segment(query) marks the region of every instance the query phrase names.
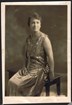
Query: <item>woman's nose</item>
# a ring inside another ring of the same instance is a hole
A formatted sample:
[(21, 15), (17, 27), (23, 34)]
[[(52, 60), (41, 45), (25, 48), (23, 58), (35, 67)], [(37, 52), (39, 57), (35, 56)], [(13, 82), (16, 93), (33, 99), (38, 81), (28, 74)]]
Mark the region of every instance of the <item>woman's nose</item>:
[(34, 24), (35, 28), (37, 25), (36, 21)]

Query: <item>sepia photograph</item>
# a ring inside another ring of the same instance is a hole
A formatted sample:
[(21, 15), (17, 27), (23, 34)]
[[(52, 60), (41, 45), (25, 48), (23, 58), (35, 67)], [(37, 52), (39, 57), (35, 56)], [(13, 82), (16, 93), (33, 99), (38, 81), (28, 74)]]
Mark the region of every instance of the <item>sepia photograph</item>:
[(69, 1), (58, 1), (54, 2), (11, 2), (13, 3), (7, 2), (2, 2), (1, 5), (1, 29), (2, 33), (1, 33), (2, 53), (2, 88), (3, 104), (9, 104), (24, 103), (22, 104), (31, 103), (66, 103), (71, 102), (71, 2)]

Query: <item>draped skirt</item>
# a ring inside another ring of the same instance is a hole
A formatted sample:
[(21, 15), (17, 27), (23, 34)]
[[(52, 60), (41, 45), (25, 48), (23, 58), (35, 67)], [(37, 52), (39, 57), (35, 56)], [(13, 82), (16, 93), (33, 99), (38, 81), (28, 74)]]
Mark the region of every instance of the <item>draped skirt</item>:
[(42, 68), (38, 69), (34, 69), (30, 71), (27, 75), (23, 76), (20, 75), (18, 71), (14, 76), (13, 76), (9, 79), (8, 86), (9, 97), (10, 96), (39, 96), (40, 95), (44, 85), (44, 72)]

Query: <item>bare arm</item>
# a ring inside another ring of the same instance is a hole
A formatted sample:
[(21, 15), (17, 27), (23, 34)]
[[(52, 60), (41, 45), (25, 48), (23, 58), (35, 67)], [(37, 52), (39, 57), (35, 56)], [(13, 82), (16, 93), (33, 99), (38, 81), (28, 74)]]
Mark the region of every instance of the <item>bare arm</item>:
[(50, 77), (53, 78), (54, 76), (54, 61), (53, 52), (52, 48), (51, 43), (48, 37), (46, 35), (43, 45), (44, 45), (44, 49), (47, 55), (47, 61), (50, 67)]

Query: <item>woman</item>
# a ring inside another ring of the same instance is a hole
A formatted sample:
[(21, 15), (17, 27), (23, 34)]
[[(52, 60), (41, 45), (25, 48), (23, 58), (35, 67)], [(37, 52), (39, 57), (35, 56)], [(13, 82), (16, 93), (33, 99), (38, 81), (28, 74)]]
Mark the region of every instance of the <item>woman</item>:
[(45, 77), (49, 72), (51, 79), (54, 77), (54, 64), (53, 53), (50, 40), (49, 41), (48, 35), (45, 34), (40, 31), (41, 25), (41, 18), (37, 13), (33, 13), (29, 18), (28, 21), (28, 25), (31, 31), (30, 35), (29, 36), (26, 41), (25, 50), (25, 54), (24, 52), (25, 58), (24, 58), (25, 60), (24, 67), (20, 70), (11, 78), (10, 79), (8, 84), (9, 88), (9, 95), (12, 96), (38, 96), (40, 95), (44, 85), (44, 81)]

